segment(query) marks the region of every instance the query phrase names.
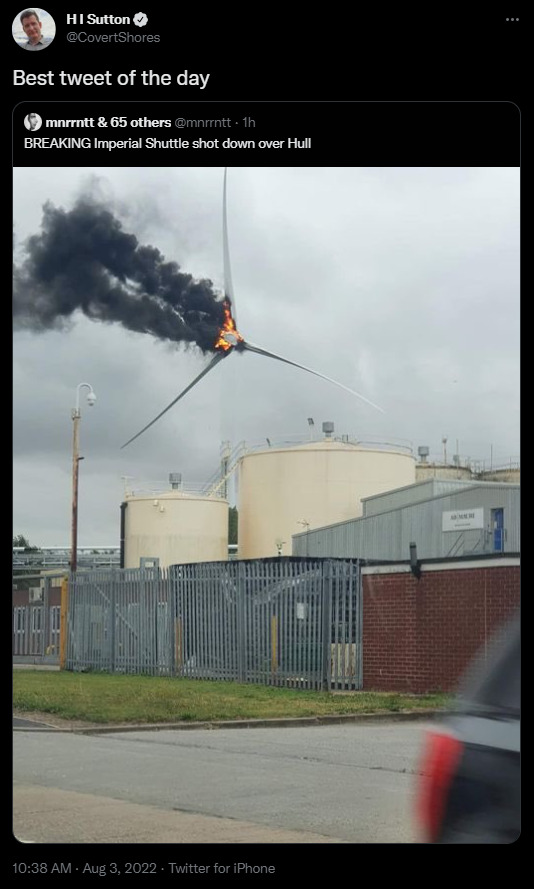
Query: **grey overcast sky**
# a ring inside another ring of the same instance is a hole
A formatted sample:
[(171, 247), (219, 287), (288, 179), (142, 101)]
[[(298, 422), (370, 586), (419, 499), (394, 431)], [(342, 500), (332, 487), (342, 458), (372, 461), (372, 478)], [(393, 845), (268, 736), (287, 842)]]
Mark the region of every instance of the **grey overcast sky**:
[[(367, 440), (378, 438), (429, 446), (432, 456), (443, 457), (442, 437), (447, 437), (447, 454), (500, 464), (519, 459), (519, 168), (460, 168), (234, 167), (228, 172), (228, 223), (238, 327), (249, 341), (333, 377), (383, 407), (383, 414), (347, 392), (302, 371), (258, 355), (232, 353), (147, 432), (123, 450), (120, 446), (165, 407), (208, 363), (210, 355), (75, 312), (65, 326), (41, 331), (15, 325), (13, 351), (14, 501), (13, 531), (40, 546), (67, 545), (70, 539), (72, 415), (78, 383), (89, 382), (99, 399), (92, 409), (81, 392), (79, 545), (119, 545), (119, 512), (126, 477), (132, 488), (166, 487), (169, 472), (180, 471), (186, 484), (202, 484), (218, 469), (221, 442), (274, 443), (308, 433), (307, 417), (313, 417), (318, 433), (324, 420), (334, 420), (336, 432)], [(16, 267), (24, 262), (26, 238), (40, 234), (45, 202), (68, 212), (85, 193), (105, 204), (140, 245), (150, 245), (197, 279), (212, 279), (214, 290), (223, 293), (222, 206), (223, 168), (26, 168), (14, 169), (14, 238)]]

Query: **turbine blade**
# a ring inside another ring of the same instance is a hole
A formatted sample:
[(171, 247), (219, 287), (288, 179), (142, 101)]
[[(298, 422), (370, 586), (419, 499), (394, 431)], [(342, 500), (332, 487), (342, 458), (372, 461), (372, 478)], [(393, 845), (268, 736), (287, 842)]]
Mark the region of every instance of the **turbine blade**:
[(231, 270), (229, 246), (227, 218), (227, 169), (225, 166), (224, 176), (223, 199), (223, 257), (224, 279), (225, 295), (231, 304), (232, 316), (237, 327), (236, 309)]
[(354, 395), (379, 411), (384, 413), (384, 409), (374, 403), (356, 391), (333, 379), (319, 372), (298, 363), (285, 358), (246, 341), (240, 343), (240, 349), (245, 349), (280, 361), (296, 367), (313, 374), (344, 389)]
[(227, 352), (220, 352), (215, 355), (209, 363), (195, 379), (166, 407), (151, 421), (123, 445), (120, 447), (123, 449), (137, 438), (149, 428), (183, 397), (218, 363), (224, 358), (226, 357)]

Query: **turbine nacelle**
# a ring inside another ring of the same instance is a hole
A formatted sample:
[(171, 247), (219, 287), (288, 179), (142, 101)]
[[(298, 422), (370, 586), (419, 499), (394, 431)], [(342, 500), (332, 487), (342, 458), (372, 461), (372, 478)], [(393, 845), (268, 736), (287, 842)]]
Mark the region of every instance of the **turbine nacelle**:
[(236, 346), (239, 341), (239, 337), (234, 333), (228, 332), (224, 332), (226, 333), (221, 334), (221, 339), (229, 348)]
[(232, 302), (230, 297), (226, 296), (223, 303), (223, 308), (225, 320), (219, 332), (218, 337), (214, 345), (215, 350), (221, 350), (228, 352), (244, 340), (243, 336), (237, 331), (235, 321), (232, 314)]

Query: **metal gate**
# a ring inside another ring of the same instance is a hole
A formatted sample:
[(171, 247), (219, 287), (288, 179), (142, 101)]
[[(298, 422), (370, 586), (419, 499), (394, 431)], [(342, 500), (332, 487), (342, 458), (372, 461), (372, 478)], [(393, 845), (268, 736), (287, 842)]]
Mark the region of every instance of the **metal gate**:
[(360, 564), (354, 560), (286, 558), (176, 565), (166, 570), (148, 568), (79, 573), (71, 576), (68, 613), (66, 668), (71, 669), (99, 669), (108, 671), (173, 675), (203, 679), (219, 679), (309, 689), (358, 689), (362, 687), (362, 605)]
[(303, 688), (361, 688), (362, 680), (361, 660), (362, 612), (360, 565), (355, 561), (276, 558), (228, 563), (175, 566), (171, 569), (171, 581), (175, 589), (177, 638), (176, 674), (201, 678), (224, 678), (247, 682)]
[(70, 577), (69, 590), (66, 648), (66, 669), (90, 669), (114, 672), (168, 674), (174, 671), (172, 597), (166, 572), (157, 568), (138, 569), (123, 569), (89, 572), (78, 572)]

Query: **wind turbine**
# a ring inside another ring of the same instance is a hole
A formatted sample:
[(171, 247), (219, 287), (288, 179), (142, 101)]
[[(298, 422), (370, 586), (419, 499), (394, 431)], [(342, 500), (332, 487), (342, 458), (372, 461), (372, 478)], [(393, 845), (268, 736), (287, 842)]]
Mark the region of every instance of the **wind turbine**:
[(225, 291), (224, 304), (225, 321), (219, 332), (219, 336), (214, 346), (216, 353), (206, 367), (195, 377), (193, 381), (174, 398), (163, 410), (122, 446), (124, 448), (136, 439), (155, 423), (182, 398), (208, 373), (222, 360), (234, 351), (249, 351), (293, 366), (315, 375), (347, 391), (382, 413), (384, 412), (382, 408), (351, 388), (313, 369), (274, 353), (248, 341), (237, 331), (236, 308), (232, 279), (229, 246), (227, 218), (227, 167), (224, 171), (223, 198), (223, 252), (224, 286)]

